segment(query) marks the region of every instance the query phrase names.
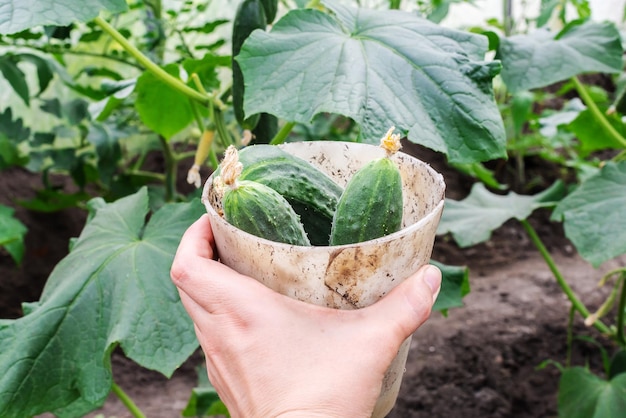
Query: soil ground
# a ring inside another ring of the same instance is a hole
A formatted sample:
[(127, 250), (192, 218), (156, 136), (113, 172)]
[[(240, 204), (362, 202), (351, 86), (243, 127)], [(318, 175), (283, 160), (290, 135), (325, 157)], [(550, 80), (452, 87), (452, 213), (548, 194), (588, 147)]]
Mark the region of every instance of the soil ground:
[[(398, 401), (389, 417), (396, 418), (418, 417), (445, 418), (557, 417), (557, 394), (559, 373), (556, 367), (536, 368), (547, 359), (565, 362), (567, 350), (566, 334), (569, 306), (546, 265), (517, 225), (512, 221), (499, 229), (489, 242), (467, 249), (460, 249), (446, 237), (437, 238), (433, 258), (448, 264), (469, 266), (472, 290), (465, 299), (465, 307), (451, 310), (447, 318), (437, 312), (414, 336)], [(67, 252), (69, 238), (79, 234), (86, 214), (76, 209), (47, 214), (31, 212), (18, 207), (17, 216), (28, 226), (26, 263), (16, 269), (7, 254), (0, 253), (0, 318), (14, 318), (21, 315), (20, 302), (37, 300), (46, 279), (52, 268)], [(195, 367), (203, 363), (201, 353), (194, 355), (169, 379), (137, 366), (118, 352), (112, 356), (115, 381), (130, 395), (149, 418), (172, 418), (180, 415), (196, 382)], [(533, 216), (532, 222), (546, 242), (564, 275), (592, 311), (599, 305), (605, 292), (595, 286), (601, 274), (578, 257), (558, 226), (550, 223), (541, 211)], [(39, 176), (13, 168), (0, 174), (0, 204), (14, 205), (15, 199), (30, 199), (41, 186)], [(436, 165), (441, 163), (434, 159), (432, 164), (446, 176), (449, 197), (460, 198), (467, 194), (471, 184), (461, 176)], [(591, 358), (591, 367), (597, 367), (597, 348), (583, 342), (574, 344), (572, 354), (573, 364), (583, 365)], [(103, 408), (89, 415), (122, 418), (131, 417), (117, 398), (111, 395)], [(576, 333), (599, 337), (594, 330), (586, 329), (577, 319)], [(626, 263), (626, 258), (607, 263), (600, 270), (605, 270)]]

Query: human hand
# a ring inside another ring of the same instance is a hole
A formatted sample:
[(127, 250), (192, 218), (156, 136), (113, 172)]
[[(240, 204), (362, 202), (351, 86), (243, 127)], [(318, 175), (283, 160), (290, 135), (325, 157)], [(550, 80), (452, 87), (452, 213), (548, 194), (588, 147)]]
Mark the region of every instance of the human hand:
[(317, 306), (292, 299), (277, 293), (251, 278), (240, 274), (215, 260), (214, 240), (208, 218), (206, 214), (190, 227), (183, 237), (172, 266), (171, 275), (185, 307), (194, 323), (198, 339), (205, 354), (209, 378), (233, 417), (255, 418), (300, 417), (370, 417), (381, 390), (383, 377), (402, 343), (427, 319), (440, 288), (441, 274), (435, 266), (425, 266), (375, 304), (358, 310), (338, 310)]

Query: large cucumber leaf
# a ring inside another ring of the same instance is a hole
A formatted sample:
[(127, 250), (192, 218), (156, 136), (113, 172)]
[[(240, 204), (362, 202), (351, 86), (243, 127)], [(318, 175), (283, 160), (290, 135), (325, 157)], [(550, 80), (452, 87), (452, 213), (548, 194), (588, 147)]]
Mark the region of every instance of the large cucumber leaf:
[(561, 377), (559, 385), (558, 402), (559, 416), (570, 418), (611, 418), (623, 416), (626, 409), (626, 374), (622, 373), (609, 380), (603, 379), (595, 375), (585, 368), (579, 367), (573, 367), (565, 370)]
[(85, 22), (95, 18), (103, 9), (115, 13), (125, 11), (127, 7), (125, 0), (0, 0), (0, 34), (10, 34), (41, 25), (51, 25), (64, 26), (76, 21)]
[(179, 301), (178, 294), (169, 277), (169, 271), (177, 245), (185, 229), (203, 213), (202, 205), (196, 200), (190, 203), (167, 204), (153, 214), (147, 223), (149, 197), (144, 187), (135, 194), (99, 208), (74, 244), (70, 253), (56, 267), (49, 278), (40, 300), (26, 311), (26, 315), (16, 320), (2, 322), (0, 330), (0, 415), (4, 418), (20, 418), (50, 411), (61, 417), (81, 416), (98, 407), (105, 401), (112, 385), (110, 357), (112, 350), (119, 345), (127, 356), (146, 368), (156, 370), (168, 376), (198, 347), (191, 321)]
[(614, 163), (609, 161), (599, 172), (589, 178), (578, 188), (559, 203), (553, 214), (554, 219), (563, 220), (566, 235), (576, 247), (580, 255), (595, 266), (626, 252), (626, 219), (623, 215), (623, 209), (626, 205), (626, 162)]
[(547, 207), (554, 206), (561, 198), (564, 192), (564, 184), (558, 181), (548, 189), (536, 195), (520, 195), (510, 191), (507, 195), (499, 195), (492, 193), (481, 183), (475, 183), (468, 197), (461, 201), (447, 199), (442, 217), (437, 232), (439, 234), (451, 233), (456, 242), (462, 247), (468, 247), (488, 240), (492, 232), (510, 219), (524, 220), (530, 216), (533, 211), (541, 207)]
[(293, 10), (277, 22), (270, 32), (256, 31), (247, 39), (237, 59), (243, 71), (245, 83), (245, 115), (266, 112), (291, 121), (307, 123), (318, 113), (327, 112), (348, 116), (360, 124), (363, 142), (376, 143), (392, 124), (401, 132), (408, 133), (409, 140), (447, 154), (452, 162), (468, 163), (504, 156), (505, 133), (500, 115), (493, 96), (492, 79), (500, 70), (499, 62), (484, 62), (489, 40), (484, 36), (443, 28), (411, 13), (394, 10), (374, 10), (350, 7), (326, 0), (330, 13), (309, 9)]
[(502, 62), (502, 78), (508, 89), (513, 92), (543, 87), (582, 73), (593, 72), (620, 73), (622, 69), (622, 47), (620, 34), (614, 24), (607, 22), (601, 23), (574, 21), (557, 34), (541, 28), (529, 34), (518, 35), (500, 39), (498, 55)]

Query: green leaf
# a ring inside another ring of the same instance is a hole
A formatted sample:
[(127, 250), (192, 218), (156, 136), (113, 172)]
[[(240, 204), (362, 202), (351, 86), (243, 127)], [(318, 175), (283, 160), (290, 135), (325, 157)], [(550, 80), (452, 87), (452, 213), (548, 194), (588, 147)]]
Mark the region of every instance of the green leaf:
[(0, 113), (0, 133), (4, 133), (8, 139), (13, 141), (16, 143), (21, 142), (27, 140), (30, 136), (30, 128), (24, 127), (23, 120), (20, 118), (13, 120), (12, 110), (8, 106), (3, 113)]
[(501, 39), (498, 55), (502, 62), (502, 78), (508, 89), (513, 92), (543, 87), (582, 73), (593, 72), (618, 73), (622, 71), (622, 46), (619, 32), (613, 23), (574, 22), (558, 34), (541, 29), (525, 35), (517, 35)]
[(377, 143), (392, 124), (401, 132), (408, 133), (408, 139), (447, 154), (451, 161), (467, 163), (504, 156), (505, 135), (502, 121), (493, 96), (492, 79), (499, 71), (499, 62), (484, 62), (488, 39), (483, 36), (440, 27), (411, 13), (394, 10), (359, 9), (328, 1), (324, 4), (332, 10), (330, 14), (311, 9), (292, 10), (275, 24), (270, 32), (254, 31), (246, 41), (237, 59), (244, 73), (245, 87), (245, 115), (265, 112), (292, 121), (308, 124), (316, 114), (327, 112), (350, 117), (361, 125), (362, 142)]
[[(622, 149), (624, 146), (613, 137), (606, 134), (603, 127), (593, 115), (591, 111), (587, 109), (579, 113), (579, 114), (568, 126), (569, 130), (576, 136), (580, 143), (579, 152), (584, 157), (595, 151), (607, 149)], [(622, 135), (626, 135), (626, 130), (620, 116), (616, 114), (605, 114), (604, 116), (609, 123)]]
[(122, 155), (121, 147), (119, 143), (119, 140), (123, 133), (112, 130), (107, 126), (102, 124), (92, 123), (89, 128), (89, 132), (86, 139), (95, 146), (96, 152), (98, 158), (97, 165), (100, 178), (105, 184), (110, 184), (117, 169), (117, 165)]
[(458, 245), (462, 247), (466, 247), (486, 241), (490, 238), (492, 231), (498, 228), (510, 219), (525, 220), (536, 208), (553, 206), (561, 197), (564, 192), (564, 186), (562, 182), (557, 182), (548, 189), (538, 194), (532, 196), (520, 195), (510, 191), (507, 195), (497, 195), (492, 193), (481, 183), (475, 183), (468, 197), (461, 201), (447, 199), (437, 233), (440, 234), (451, 233)]
[(621, 374), (626, 374), (626, 349), (620, 349), (616, 351), (611, 359), (609, 370), (609, 380)]
[[(149, 128), (168, 139), (186, 127), (193, 119), (193, 114), (190, 102), (186, 96), (156, 77), (153, 73), (146, 71), (138, 79), (134, 90), (137, 94), (137, 98), (135, 102), (135, 107), (143, 123)], [(179, 67), (175, 64), (170, 64), (162, 68), (171, 75), (179, 78)]]
[[(230, 67), (230, 61), (229, 57), (217, 56), (208, 52), (202, 59), (185, 59), (182, 64), (182, 66), (189, 75), (196, 73), (200, 79), (205, 90), (209, 91), (217, 89), (220, 85), (217, 72), (218, 67)], [(195, 86), (191, 79), (188, 85)]]
[(597, 267), (603, 262), (622, 254), (626, 253), (626, 219), (623, 215), (622, 208), (626, 207), (626, 162), (615, 163), (609, 161), (598, 173), (592, 176), (582, 183), (578, 188), (559, 203), (551, 217), (556, 220), (562, 220), (564, 224), (565, 234), (573, 243), (582, 257)]
[(28, 157), (22, 154), (16, 144), (8, 139), (4, 133), (0, 132), (0, 170), (2, 170), (12, 166), (21, 166), (27, 163)]
[(508, 189), (506, 185), (499, 182), (495, 176), (494, 171), (489, 169), (479, 162), (474, 163), (462, 164), (451, 164), (454, 168), (462, 173), (475, 178), (489, 187), (498, 190), (503, 190)]
[(9, 83), (13, 89), (28, 107), (30, 102), (30, 97), (29, 90), (25, 75), (17, 65), (12, 56), (6, 55), (4, 56), (0, 56), (0, 71), (4, 77)]
[(536, 23), (537, 27), (542, 27), (546, 25), (552, 16), (556, 8), (561, 2), (563, 0), (542, 0), (541, 3), (540, 11), (539, 15), (536, 19)]
[(20, 264), (24, 254), (24, 237), (27, 231), (27, 227), (14, 217), (14, 209), (0, 204), (0, 247), (4, 247), (6, 251), (10, 254), (16, 264)]
[(126, 0), (56, 0), (52, 1), (46, 0), (0, 0), (0, 34), (11, 34), (42, 25), (52, 25), (65, 26), (76, 21), (86, 22), (98, 16), (101, 11), (106, 10), (112, 13), (117, 13), (127, 10)]
[(54, 68), (50, 65), (48, 60), (41, 57), (37, 55), (24, 53), (23, 54), (14, 55), (19, 60), (28, 62), (34, 65), (36, 69), (37, 74), (39, 83), (39, 90), (37, 94), (38, 95), (42, 93), (48, 87), (54, 76)]
[(47, 282), (38, 305), (28, 315), (0, 327), (0, 417), (17, 418), (36, 415), (45, 411), (52, 411), (60, 417), (81, 416), (103, 404), (111, 387), (110, 353), (118, 344), (127, 356), (143, 367), (158, 371), (168, 376), (198, 347), (192, 324), (181, 303), (177, 292), (170, 279), (169, 272), (175, 251), (184, 230), (204, 212), (199, 201), (165, 205), (146, 222), (149, 201), (147, 190), (143, 188), (135, 194), (99, 208), (93, 218), (85, 227), (70, 253), (55, 268)]
[(577, 118), (580, 113), (586, 109), (585, 106), (579, 98), (575, 98), (570, 101), (566, 102), (562, 109), (558, 112), (552, 113), (546, 116), (542, 116), (539, 120), (540, 130), (541, 135), (547, 138), (552, 138), (558, 134), (560, 126), (564, 126), (569, 124)]
[(198, 376), (198, 383), (197, 387), (193, 388), (191, 396), (186, 406), (181, 415), (185, 417), (200, 417), (218, 415), (230, 416), (226, 407), (220, 399), (215, 389), (208, 379), (206, 367), (204, 364), (196, 368)]
[(432, 310), (437, 310), (442, 312), (442, 314), (447, 315), (448, 309), (463, 306), (463, 297), (470, 292), (469, 269), (464, 266), (453, 266), (445, 265), (431, 259), (431, 264), (436, 266), (442, 271), (442, 280), (441, 289), (437, 299)]
[(570, 418), (613, 418), (622, 416), (626, 408), (626, 374), (621, 374), (608, 381), (600, 378), (585, 368), (579, 367), (565, 369), (559, 382), (558, 404), (559, 416)]
[(532, 112), (533, 105), (535, 101), (534, 93), (527, 91), (521, 91), (513, 95), (511, 103), (511, 116), (512, 116), (515, 133), (518, 137), (521, 133)]

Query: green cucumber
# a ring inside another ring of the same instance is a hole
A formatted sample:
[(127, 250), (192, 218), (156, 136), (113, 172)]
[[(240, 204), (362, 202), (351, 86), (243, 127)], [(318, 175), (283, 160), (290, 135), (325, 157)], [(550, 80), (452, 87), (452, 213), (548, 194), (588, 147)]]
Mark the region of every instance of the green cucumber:
[(243, 0), (239, 5), (236, 12), (233, 24), (232, 39), (232, 75), (233, 79), (232, 88), (232, 97), (234, 114), (239, 124), (242, 128), (251, 130), (255, 128), (260, 118), (260, 114), (252, 115), (246, 118), (244, 112), (244, 83), (243, 74), (235, 58), (239, 53), (244, 42), (254, 30), (259, 29), (265, 30), (267, 23), (265, 8), (261, 0)]
[(224, 159), (221, 164), (221, 170), (214, 179), (213, 187), (222, 195), (221, 210), (226, 221), (232, 225), (246, 232), (262, 238), (277, 242), (295, 245), (306, 246), (311, 245), (298, 216), (284, 197), (270, 187), (257, 182), (241, 179), (242, 165), (238, 159), (238, 152), (234, 146), (230, 146), (226, 151)]
[[(399, 149), (399, 136), (393, 135), (394, 139), (398, 142), (398, 147), (393, 151), (389, 151), (387, 156), (369, 162), (359, 169), (349, 181), (339, 201), (333, 220), (330, 241), (330, 245), (341, 245), (362, 242), (385, 236), (400, 230), (402, 225), (403, 206), (402, 183), (399, 168), (388, 156)], [(391, 129), (383, 140), (391, 135)]]
[(298, 216), (293, 210), (288, 202), (278, 193), (269, 187), (257, 182), (241, 180), (237, 182), (236, 188), (227, 188), (224, 193), (222, 205), (225, 220), (232, 225), (244, 231), (256, 236), (276, 242), (309, 247), (310, 243)]
[(239, 153), (239, 161), (244, 165), (240, 179), (259, 182), (275, 190), (286, 198), (298, 215), (313, 245), (328, 245), (335, 210), (343, 189), (324, 173), (308, 162), (272, 145), (254, 145), (242, 149)]

